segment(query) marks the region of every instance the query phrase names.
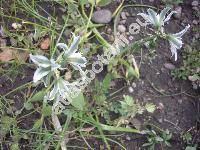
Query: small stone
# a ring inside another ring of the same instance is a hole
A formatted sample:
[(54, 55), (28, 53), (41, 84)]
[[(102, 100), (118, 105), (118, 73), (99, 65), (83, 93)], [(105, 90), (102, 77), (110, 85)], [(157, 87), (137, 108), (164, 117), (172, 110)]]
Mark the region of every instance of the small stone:
[(131, 87), (128, 88), (129, 93), (133, 93), (134, 91), (135, 90)]
[(192, 2), (191, 5), (195, 7), (199, 5), (199, 2), (196, 0)]
[(198, 89), (198, 85), (197, 84), (193, 82), (192, 85), (194, 90), (197, 90)]
[(51, 39), (49, 38), (47, 38), (43, 40), (40, 44), (40, 48), (43, 50), (48, 50), (50, 46), (51, 43)]
[(163, 103), (159, 103), (157, 109), (162, 110), (164, 109), (164, 107)]
[(127, 19), (126, 14), (126, 12), (121, 12), (121, 17), (124, 21), (125, 20)]
[(126, 16), (130, 17), (128, 16), (130, 16), (129, 12), (126, 12)]
[(132, 85), (133, 88), (137, 88), (135, 87), (137, 86), (135, 82), (133, 82)]
[(108, 28), (107, 31), (108, 34), (111, 34), (112, 33), (112, 29), (110, 28)]
[(126, 135), (126, 140), (130, 141), (131, 140), (130, 136)]
[(161, 118), (159, 118), (158, 121), (159, 123), (163, 123), (163, 119)]
[(18, 23), (12, 23), (12, 25), (11, 25), (15, 30), (23, 28), (22, 27), (22, 25)]
[(197, 81), (199, 79), (198, 76), (192, 75), (194, 76), (188, 76), (188, 79), (193, 82)]
[(93, 14), (92, 18), (91, 18), (93, 22), (97, 23), (106, 24), (110, 22), (112, 18), (112, 14), (110, 10), (104, 9), (96, 11), (93, 13)]
[(199, 11), (198, 7), (192, 7), (192, 9), (198, 12)]
[(171, 63), (166, 63), (165, 62), (164, 67), (170, 70), (174, 70), (176, 67)]
[(114, 42), (115, 40), (114, 36), (112, 35), (111, 35), (108, 37), (110, 42)]
[(122, 20), (118, 23), (121, 24), (126, 24), (126, 20)]
[(179, 19), (181, 18), (182, 14), (182, 7), (179, 6), (175, 8), (175, 11), (178, 13), (173, 14), (174, 18)]
[(126, 27), (123, 25), (118, 25), (118, 31), (122, 33), (124, 33), (126, 31)]
[(182, 104), (183, 100), (181, 99), (179, 99), (178, 102), (180, 104)]
[(198, 21), (197, 20), (193, 20), (193, 24), (196, 25), (198, 25)]

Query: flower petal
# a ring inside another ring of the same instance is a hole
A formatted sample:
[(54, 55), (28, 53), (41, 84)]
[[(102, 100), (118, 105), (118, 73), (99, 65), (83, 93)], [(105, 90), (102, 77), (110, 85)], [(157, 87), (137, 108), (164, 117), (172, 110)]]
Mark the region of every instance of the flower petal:
[(166, 18), (164, 21), (164, 23), (170, 20), (171, 16), (175, 13), (178, 13), (176, 11), (172, 11)]
[(170, 44), (177, 48), (178, 49), (182, 48), (183, 43), (181, 38), (180, 37), (176, 37), (172, 35), (171, 37), (170, 35)]
[(148, 13), (150, 18), (152, 18), (152, 22), (153, 20), (152, 24), (156, 26), (160, 25), (159, 24), (159, 21), (157, 15), (157, 14), (154, 10), (150, 9), (147, 10)]
[(169, 7), (167, 7), (161, 11), (159, 20), (160, 22), (164, 22), (165, 17), (167, 13), (168, 13), (171, 8)]
[(33, 81), (35, 83), (40, 80), (50, 72), (50, 70), (45, 68), (39, 67), (35, 72), (34, 74)]
[(171, 50), (172, 56), (175, 56), (175, 61), (177, 61), (177, 51), (176, 46), (175, 48), (172, 44), (171, 46)]
[(65, 43), (58, 43), (56, 46), (64, 50), (64, 51), (68, 51), (69, 48), (68, 47)]
[(174, 34), (173, 35), (178, 37), (182, 37), (187, 31), (190, 27), (190, 25), (188, 25), (185, 27), (186, 28), (181, 31), (181, 32)]
[(34, 63), (40, 67), (49, 67), (51, 63), (50, 62), (48, 58), (44, 56), (40, 55), (34, 55), (30, 54), (30, 58)]
[(64, 56), (65, 57), (69, 56), (77, 51), (79, 42), (80, 42), (80, 37), (79, 36), (75, 36), (73, 33), (73, 41), (69, 49), (67, 50), (69, 51), (65, 51)]

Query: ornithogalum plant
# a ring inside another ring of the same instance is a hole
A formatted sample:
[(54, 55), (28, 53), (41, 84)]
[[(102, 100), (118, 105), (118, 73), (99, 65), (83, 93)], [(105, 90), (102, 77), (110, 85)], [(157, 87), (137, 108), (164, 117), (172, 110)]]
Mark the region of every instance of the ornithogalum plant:
[(70, 83), (60, 76), (60, 71), (67, 69), (67, 65), (71, 65), (75, 70), (79, 70), (81, 75), (83, 75), (82, 67), (86, 67), (86, 59), (80, 52), (76, 52), (78, 51), (78, 45), (80, 41), (80, 37), (73, 34), (73, 38), (72, 42), (70, 46), (68, 46), (64, 43), (58, 43), (56, 46), (62, 50), (60, 55), (56, 56), (53, 56), (53, 58), (49, 59), (47, 57), (40, 55), (30, 55), (30, 58), (37, 67), (37, 68), (34, 74), (33, 81), (34, 83), (38, 83), (40, 81), (44, 82), (45, 86), (49, 87), (50, 85), (51, 87), (49, 91), (45, 97), (48, 100), (54, 100), (54, 105), (54, 109), (58, 103), (59, 105), (59, 101), (63, 101), (62, 102), (66, 101), (65, 105), (66, 104), (71, 102), (71, 98), (70, 94), (72, 90), (73, 90), (75, 86), (74, 83)]
[(186, 28), (180, 32), (175, 34), (169, 34), (164, 32), (164, 27), (165, 23), (169, 21), (172, 15), (173, 14), (178, 12), (174, 11), (172, 11), (168, 16), (167, 14), (170, 10), (172, 8), (166, 7), (168, 8), (163, 9), (160, 14), (157, 14), (154, 10), (150, 9), (147, 10), (148, 14), (142, 13), (137, 14), (141, 16), (146, 20), (147, 24), (147, 25), (151, 25), (156, 28), (155, 29), (161, 33), (162, 37), (163, 37), (168, 40), (170, 44), (170, 49), (173, 57), (174, 55), (175, 57), (175, 62), (177, 59), (177, 50), (182, 48), (183, 43), (182, 41), (182, 37), (185, 32), (190, 28), (190, 25), (186, 26)]

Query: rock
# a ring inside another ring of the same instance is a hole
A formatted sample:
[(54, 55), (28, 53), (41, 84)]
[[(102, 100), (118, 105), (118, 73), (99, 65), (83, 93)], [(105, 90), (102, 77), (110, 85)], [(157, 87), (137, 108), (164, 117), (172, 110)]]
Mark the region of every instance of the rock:
[(136, 129), (140, 130), (142, 126), (142, 125), (141, 121), (137, 120), (139, 119), (133, 118), (129, 121), (135, 126)]
[(191, 5), (195, 7), (199, 5), (199, 2), (196, 0), (192, 2)]
[(175, 11), (178, 13), (173, 14), (174, 18), (179, 19), (181, 18), (182, 14), (182, 7), (179, 6), (175, 8)]
[(124, 21), (125, 20), (127, 19), (126, 12), (121, 12), (121, 17)]
[(198, 76), (192, 75), (194, 76), (188, 76), (188, 80), (192, 81), (193, 82), (197, 81), (199, 79)]
[(135, 90), (131, 87), (128, 88), (129, 93), (133, 93), (134, 91)]
[(198, 7), (192, 7), (193, 10), (198, 12), (199, 11)]
[(135, 87), (137, 86), (135, 82), (133, 82), (132, 85), (133, 88), (137, 88)]
[(197, 90), (198, 89), (198, 85), (197, 84), (193, 82), (192, 85), (194, 90)]
[(198, 21), (197, 20), (193, 20), (193, 24), (196, 25), (198, 25)]
[(49, 38), (47, 38), (43, 40), (40, 44), (40, 48), (43, 50), (48, 50), (50, 46), (51, 43), (51, 39)]
[(109, 23), (110, 22), (112, 18), (112, 14), (111, 11), (110, 11), (106, 9), (102, 9), (102, 10), (95, 11), (92, 16), (91, 20), (96, 23), (105, 24)]
[(115, 40), (115, 39), (113, 35), (110, 35), (108, 38), (110, 42), (114, 42)]
[(172, 63), (165, 63), (164, 66), (166, 69), (173, 70), (176, 68)]
[(118, 23), (121, 24), (125, 24), (126, 22), (126, 20), (122, 20)]
[(126, 31), (126, 27), (123, 25), (118, 25), (118, 31), (122, 33), (124, 33)]
[(113, 33), (112, 32), (112, 29), (110, 28), (108, 28), (106, 32), (109, 34)]

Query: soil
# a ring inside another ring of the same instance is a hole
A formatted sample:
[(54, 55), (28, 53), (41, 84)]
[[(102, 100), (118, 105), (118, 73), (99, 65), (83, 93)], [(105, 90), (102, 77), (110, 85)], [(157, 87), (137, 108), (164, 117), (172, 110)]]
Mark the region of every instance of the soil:
[[(193, 90), (190, 82), (176, 79), (174, 79), (170, 73), (171, 71), (163, 66), (166, 63), (171, 63), (178, 67), (182, 64), (181, 52), (179, 53), (179, 57), (176, 63), (169, 52), (169, 46), (167, 42), (161, 40), (155, 49), (156, 53), (152, 57), (150, 61), (149, 56), (149, 50), (145, 47), (143, 48), (142, 53), (135, 56), (137, 61), (141, 63), (140, 69), (141, 79), (134, 81), (135, 87), (133, 92), (131, 95), (141, 103), (150, 102), (155, 104), (160, 108), (150, 116), (144, 115), (135, 117), (142, 123), (153, 124), (164, 130), (167, 129), (174, 134), (171, 141), (172, 147), (163, 149), (178, 150), (184, 149), (185, 143), (180, 137), (181, 133), (189, 132), (194, 135), (194, 143), (200, 143), (199, 122), (200, 117), (199, 106), (200, 95), (198, 91)], [(7, 93), (13, 89), (31, 81), (34, 70), (27, 67), (22, 69), (23, 79), (20, 74), (14, 81), (12, 81), (4, 76), (0, 76), (0, 94), (3, 95)], [(184, 22), (184, 25), (191, 24), (193, 19), (191, 4), (192, 0), (189, 0), (180, 6), (183, 8), (182, 18), (178, 20), (173, 19), (166, 30), (170, 32), (177, 32), (183, 28), (180, 24)], [(126, 145), (127, 150), (136, 150), (143, 149), (141, 146), (146, 139), (140, 135), (128, 134), (116, 138), (124, 144)], [(24, 90), (22, 90), (9, 95), (8, 99), (13, 99), (13, 109), (19, 110), (23, 105), (23, 94)], [(36, 119), (40, 118), (39, 114), (35, 113), (23, 119), (19, 126), (24, 129), (31, 129), (33, 124)], [(95, 139), (89, 139), (89, 143), (97, 149), (104, 149), (104, 147), (99, 147), (104, 143)], [(164, 6), (158, 1), (151, 3), (147, 0), (143, 0), (142, 4), (149, 4), (158, 8), (162, 8)], [(189, 45), (194, 35), (191, 29), (188, 34), (184, 36), (185, 43)], [(132, 7), (130, 7), (123, 10), (130, 14), (137, 13), (138, 10)], [(77, 139), (69, 142), (69, 144), (74, 145), (76, 144), (84, 146), (84, 142), (80, 141)], [(135, 22), (135, 17), (130, 17), (124, 26), (128, 27), (131, 23)], [(117, 7), (117, 2), (105, 7), (113, 11)], [(134, 40), (143, 37), (143, 33), (146, 29), (142, 29), (140, 34), (134, 36)], [(114, 144), (110, 149), (117, 150), (120, 149)], [(128, 93), (128, 88), (127, 88), (119, 96)], [(110, 27), (113, 28), (113, 21), (106, 28)], [(26, 141), (22, 141), (22, 145), (27, 145)], [(155, 149), (160, 150), (160, 145)], [(1, 67), (10, 67), (8, 65)], [(72, 150), (77, 148), (68, 148)], [(141, 4), (141, 1), (136, 2)]]

